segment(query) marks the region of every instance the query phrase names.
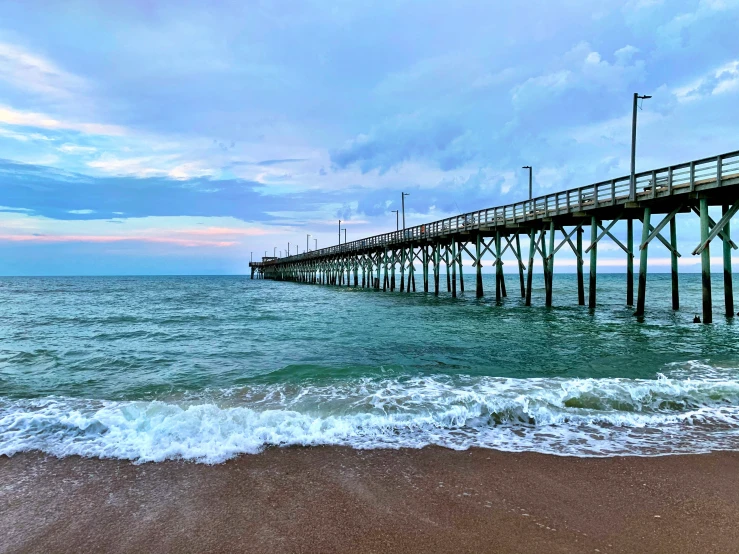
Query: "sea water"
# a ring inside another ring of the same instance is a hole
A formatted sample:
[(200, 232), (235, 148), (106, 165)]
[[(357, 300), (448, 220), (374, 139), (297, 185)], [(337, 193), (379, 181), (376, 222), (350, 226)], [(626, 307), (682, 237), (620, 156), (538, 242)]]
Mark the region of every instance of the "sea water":
[(739, 449), (739, 323), (723, 317), (723, 294), (719, 276), (714, 276), (714, 325), (692, 324), (701, 302), (699, 274), (680, 275), (681, 311), (671, 310), (670, 275), (649, 275), (646, 317), (639, 321), (625, 304), (625, 276), (599, 275), (597, 310), (578, 306), (575, 275), (554, 275), (554, 307), (545, 309), (542, 276), (536, 274), (531, 308), (521, 300), (518, 275), (506, 275), (508, 297), (496, 306), (493, 275), (484, 275), (485, 298), (475, 298), (473, 275), (466, 274), (467, 291), (455, 299), (448, 294), (405, 293), (227, 277), (116, 277), (0, 278), (0, 455), (35, 450), (59, 456), (76, 455), (148, 461), (183, 459), (212, 463), (277, 445), (343, 445), (358, 448), (417, 448), (432, 444), (457, 449), (477, 447), (578, 456), (658, 455)]

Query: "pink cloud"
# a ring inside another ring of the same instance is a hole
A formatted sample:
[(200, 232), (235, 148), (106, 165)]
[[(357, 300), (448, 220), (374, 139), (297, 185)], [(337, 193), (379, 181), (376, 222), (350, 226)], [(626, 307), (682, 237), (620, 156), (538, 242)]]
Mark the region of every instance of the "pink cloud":
[(185, 234), (205, 236), (218, 236), (222, 235), (231, 236), (235, 235), (244, 236), (260, 236), (270, 234), (266, 230), (255, 228), (237, 228), (215, 227), (206, 227), (208, 228), (192, 229), (186, 229), (174, 231), (175, 233)]
[(0, 235), (0, 241), (21, 242), (52, 243), (79, 242), (102, 243), (131, 242), (141, 242), (165, 244), (169, 244), (186, 247), (229, 247), (238, 244), (234, 241), (219, 241), (163, 237), (141, 236), (129, 236), (83, 235)]

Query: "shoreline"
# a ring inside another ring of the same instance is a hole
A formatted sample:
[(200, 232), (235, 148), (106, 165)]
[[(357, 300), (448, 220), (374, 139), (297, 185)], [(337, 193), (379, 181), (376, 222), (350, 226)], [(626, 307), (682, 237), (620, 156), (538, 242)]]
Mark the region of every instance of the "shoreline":
[(727, 552), (739, 550), (739, 452), (641, 457), (581, 458), (532, 453), (512, 453), (476, 448), (460, 452), (432, 446), (421, 449), (355, 450), (345, 446), (270, 448), (257, 455), (243, 455), (215, 466), (181, 461), (135, 464), (128, 461), (76, 457), (56, 458), (36, 452), (0, 457), (0, 552), (112, 551), (382, 552), (450, 551), (533, 552)]

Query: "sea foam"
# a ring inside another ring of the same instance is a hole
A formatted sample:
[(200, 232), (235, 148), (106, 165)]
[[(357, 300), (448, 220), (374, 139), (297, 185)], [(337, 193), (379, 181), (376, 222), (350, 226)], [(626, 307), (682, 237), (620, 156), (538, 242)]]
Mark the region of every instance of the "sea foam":
[(75, 455), (127, 459), (141, 462), (183, 459), (215, 464), (240, 454), (253, 454), (269, 446), (310, 445), (343, 445), (359, 448), (418, 448), (433, 444), (455, 449), (478, 447), (576, 456), (657, 455), (739, 449), (739, 380), (736, 372), (717, 371), (696, 363), (688, 372), (683, 365), (668, 377), (660, 374), (656, 379), (512, 379), (488, 377), (438, 376), (378, 379), (365, 378), (319, 384), (263, 384), (153, 401), (111, 401), (53, 397), (20, 400), (0, 398), (0, 454), (11, 455), (24, 451), (40, 451), (59, 456)]

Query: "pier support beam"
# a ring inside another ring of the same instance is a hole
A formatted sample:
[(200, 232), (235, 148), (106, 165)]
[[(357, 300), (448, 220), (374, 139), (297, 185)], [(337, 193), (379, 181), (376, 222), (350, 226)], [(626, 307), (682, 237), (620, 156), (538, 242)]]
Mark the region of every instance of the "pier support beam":
[(522, 259), (520, 241), (520, 234), (516, 232), (515, 242), (516, 240), (516, 246), (519, 274), (520, 281), (521, 297), (525, 299), (526, 293), (526, 288), (524, 276), (524, 267), (521, 261)]
[(396, 257), (396, 252), (393, 248), (390, 261), (391, 265), (391, 271), (390, 290), (391, 292), (395, 290)]
[(433, 247), (434, 265), (434, 292), (435, 296), (439, 296), (439, 290), (440, 270), (439, 266), (440, 262), (440, 251), (439, 253), (440, 244), (438, 243)]
[(457, 291), (456, 284), (457, 286), (456, 271), (456, 264), (457, 266), (456, 257), (456, 242), (454, 238), (452, 238), (451, 245), (452, 266), (451, 264), (452, 277), (451, 290), (453, 299), (457, 297)]
[(637, 306), (634, 316), (644, 317), (648, 258), (648, 240), (650, 233), (650, 228), (651, 209), (645, 206), (644, 211), (642, 235), (642, 245), (640, 253), (639, 275), (638, 279)]
[(589, 280), (589, 300), (588, 305), (590, 309), (594, 309), (596, 305), (597, 254), (597, 239), (598, 221), (594, 215), (591, 219), (591, 236), (590, 257)]
[(528, 263), (527, 282), (525, 304), (527, 306), (531, 306), (531, 299), (533, 279), (533, 273), (534, 259), (536, 244), (536, 231), (532, 228), (530, 231), (530, 237), (529, 256)]
[[(734, 305), (732, 275), (731, 250), (730, 237), (730, 223), (728, 220), (723, 229), (724, 237), (722, 241), (723, 247), (724, 284), (725, 308), (725, 313), (726, 317), (730, 318), (734, 317)], [(729, 211), (729, 205), (722, 205), (722, 216), (726, 216)]]
[(706, 244), (701, 252), (702, 286), (702, 307), (703, 323), (708, 324), (712, 323), (712, 306), (711, 285), (710, 262), (710, 245), (705, 243), (707, 243), (709, 235), (709, 226), (708, 203), (706, 198), (700, 198), (700, 222), (701, 244)]
[(423, 271), (424, 293), (429, 293), (429, 268), (428, 263), (429, 265), (428, 254), (428, 246), (423, 246), (422, 255)]
[(476, 297), (479, 298), (483, 297), (484, 292), (483, 292), (482, 269), (481, 241), (479, 233), (476, 239)]
[(671, 266), (672, 310), (679, 310), (679, 299), (678, 276), (677, 236), (677, 232), (676, 217), (673, 217), (670, 221), (670, 241), (672, 246), (671, 257)]
[(404, 292), (405, 278), (405, 258), (406, 254), (405, 251), (405, 247), (401, 247), (400, 252), (400, 273), (401, 277), (400, 282), (400, 293)]
[(464, 291), (464, 277), (463, 273), (462, 254), (462, 245), (458, 249), (458, 254), (457, 258), (459, 269), (459, 274), (460, 292), (463, 293)]
[(553, 220), (550, 223), (549, 250), (550, 253), (545, 262), (546, 271), (548, 272), (548, 277), (546, 291), (546, 297), (545, 302), (547, 307), (552, 307), (553, 275), (554, 255), (555, 229), (555, 225)]
[(503, 268), (502, 269), (501, 250), (501, 235), (499, 230), (496, 230), (495, 240), (496, 258), (495, 262), (496, 274), (496, 303), (500, 303), (502, 298), (502, 283), (501, 283)]
[(627, 285), (626, 298), (626, 306), (633, 306), (633, 288), (634, 283), (633, 272), (633, 253), (634, 249), (633, 236), (633, 219), (629, 218), (627, 221), (627, 249), (631, 254), (627, 253), (626, 276)]
[(577, 279), (578, 301), (578, 305), (583, 306), (585, 305), (584, 285), (583, 264), (584, 266), (583, 251), (583, 232), (582, 228), (578, 228), (576, 235), (576, 253), (578, 257), (577, 262)]
[(451, 292), (451, 281), (449, 261), (449, 245), (445, 245), (445, 264), (446, 268), (447, 288), (447, 292)]

